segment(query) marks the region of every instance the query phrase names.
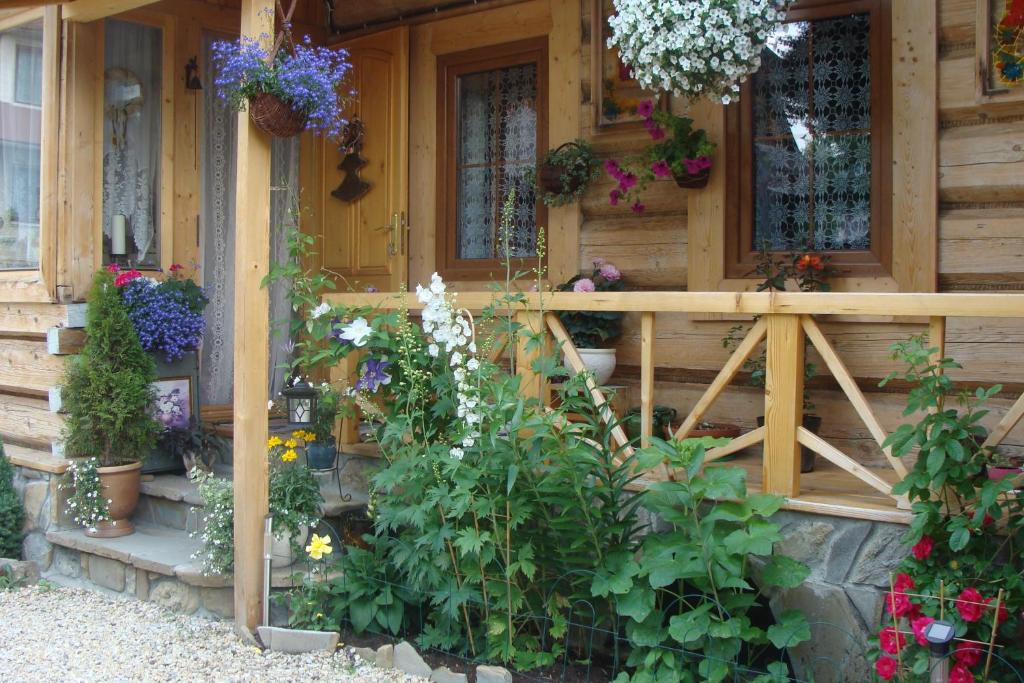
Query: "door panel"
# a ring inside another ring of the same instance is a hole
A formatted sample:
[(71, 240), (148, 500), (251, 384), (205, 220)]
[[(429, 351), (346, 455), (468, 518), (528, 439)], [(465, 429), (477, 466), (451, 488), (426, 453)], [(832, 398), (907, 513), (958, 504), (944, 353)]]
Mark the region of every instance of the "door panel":
[(324, 163), (324, 186), (321, 194), (324, 237), (324, 267), (342, 276), (357, 290), (373, 285), (382, 291), (396, 291), (407, 278), (408, 144), (408, 28), (401, 27), (353, 40), (342, 46), (348, 49), (353, 67), (350, 83), (358, 93), (347, 117), (357, 117), (365, 124), (361, 155), (366, 163), (358, 171), (359, 178), (371, 187), (361, 198), (351, 202), (340, 200), (330, 193), (345, 180), (346, 172), (339, 168), (344, 155), (331, 140), (321, 141)]

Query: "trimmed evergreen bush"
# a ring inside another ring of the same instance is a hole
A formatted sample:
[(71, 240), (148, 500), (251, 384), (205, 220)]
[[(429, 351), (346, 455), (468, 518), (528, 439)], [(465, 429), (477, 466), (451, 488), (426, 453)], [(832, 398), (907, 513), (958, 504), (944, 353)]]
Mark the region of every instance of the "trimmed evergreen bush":
[(13, 487), (13, 469), (4, 455), (2, 442), (0, 445), (0, 558), (7, 558), (20, 559), (23, 536), (22, 530), (24, 525), (25, 515), (21, 504)]
[(111, 272), (101, 271), (95, 275), (88, 297), (87, 338), (83, 351), (67, 365), (62, 391), (62, 399), (66, 413), (64, 432), (65, 455), (69, 457), (97, 457), (102, 467), (124, 465), (144, 459), (153, 449), (161, 426), (151, 415), (154, 396), (152, 384), (156, 379), (155, 362), (143, 350)]

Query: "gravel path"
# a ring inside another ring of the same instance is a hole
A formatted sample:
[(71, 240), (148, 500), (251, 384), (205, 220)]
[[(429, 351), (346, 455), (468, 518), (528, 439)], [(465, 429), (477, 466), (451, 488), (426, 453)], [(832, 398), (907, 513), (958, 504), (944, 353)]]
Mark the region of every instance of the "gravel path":
[(133, 600), (121, 600), (78, 589), (30, 587), (14, 591), (0, 591), (0, 681), (33, 683), (54, 681), (92, 683), (150, 681), (165, 683), (176, 681), (263, 681), (309, 683), (313, 681), (387, 683), (421, 682), (425, 679), (377, 669), (364, 663), (344, 648), (333, 654), (288, 655), (263, 651), (238, 639), (229, 624), (174, 614), (154, 605)]

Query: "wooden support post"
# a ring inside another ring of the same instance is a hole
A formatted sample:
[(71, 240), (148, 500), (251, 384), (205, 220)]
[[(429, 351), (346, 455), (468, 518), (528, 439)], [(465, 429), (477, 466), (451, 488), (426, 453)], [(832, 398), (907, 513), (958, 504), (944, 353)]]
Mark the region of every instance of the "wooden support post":
[(525, 398), (536, 398), (546, 405), (550, 404), (547, 394), (547, 383), (542, 375), (536, 372), (533, 367), (534, 362), (540, 357), (546, 345), (542, 343), (538, 345), (532, 341), (538, 335), (546, 332), (542, 313), (537, 311), (520, 311), (515, 314), (515, 320), (520, 326), (516, 346), (516, 373), (521, 377), (520, 392)]
[[(240, 113), (238, 120), (236, 192), (236, 213), (234, 305), (234, 520), (235, 559), (234, 564), (234, 602), (236, 627), (253, 630), (262, 618), (263, 536), (264, 520), (268, 510), (268, 463), (266, 455), (268, 432), (268, 357), (269, 319), (268, 291), (261, 285), (269, 267), (270, 253), (269, 240), (271, 143), (269, 137), (254, 126), (246, 113)], [(261, 39), (268, 48), (273, 32), (274, 2), (270, 0), (241, 0), (241, 35)]]
[(765, 400), (765, 425), (763, 467), (763, 492), (793, 497), (800, 493), (800, 449), (797, 438), (797, 429), (802, 424), (804, 372), (804, 338), (799, 316), (790, 314), (769, 314), (767, 318), (767, 342)]
[(641, 317), (641, 442), (642, 447), (648, 447), (653, 430), (654, 391), (654, 355), (655, 333), (655, 312), (642, 312)]
[[(360, 357), (359, 353), (353, 351), (336, 365), (331, 367), (329, 378), (332, 385), (345, 384), (349, 387), (354, 387), (356, 379), (355, 375)], [(359, 443), (359, 415), (358, 408), (355, 416), (343, 418), (340, 423), (336, 437), (337, 442), (340, 448)]]

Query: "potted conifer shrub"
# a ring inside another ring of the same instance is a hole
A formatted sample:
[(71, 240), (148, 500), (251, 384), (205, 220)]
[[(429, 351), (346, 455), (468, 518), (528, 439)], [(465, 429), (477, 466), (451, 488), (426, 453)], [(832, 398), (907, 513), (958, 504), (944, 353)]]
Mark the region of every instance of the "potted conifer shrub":
[[(102, 537), (115, 537), (131, 534), (135, 530), (129, 519), (137, 506), (142, 460), (153, 450), (160, 427), (152, 415), (154, 395), (151, 385), (156, 379), (154, 361), (143, 349), (119, 292), (113, 272), (101, 271), (95, 275), (88, 297), (87, 338), (83, 351), (68, 363), (63, 383), (62, 398), (66, 414), (63, 437), (65, 456), (72, 458), (96, 459), (97, 468), (83, 468), (83, 472), (94, 472), (100, 485), (93, 490), (100, 506), (106, 502), (106, 511), (99, 510), (89, 523), (86, 534)], [(90, 489), (92, 483), (76, 477), (75, 488)]]

